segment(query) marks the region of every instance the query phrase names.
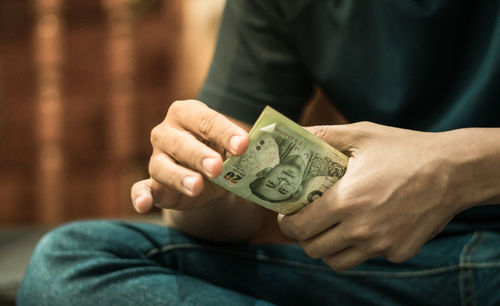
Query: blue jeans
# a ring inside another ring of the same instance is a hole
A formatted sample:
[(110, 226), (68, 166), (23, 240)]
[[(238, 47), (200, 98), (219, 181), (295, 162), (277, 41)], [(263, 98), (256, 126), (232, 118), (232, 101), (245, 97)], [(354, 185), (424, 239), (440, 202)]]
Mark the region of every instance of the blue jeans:
[(381, 258), (371, 260), (354, 269), (339, 273), (334, 272), (321, 261), (308, 258), (298, 245), (288, 244), (261, 245), (209, 243), (192, 238), (169, 228), (148, 224), (107, 221), (88, 221), (66, 225), (47, 234), (38, 244), (18, 293), (18, 305), (267, 305), (271, 304), (298, 305), (500, 305), (500, 233), (484, 231), (455, 235), (442, 235), (427, 243), (419, 255), (402, 264), (393, 264)]

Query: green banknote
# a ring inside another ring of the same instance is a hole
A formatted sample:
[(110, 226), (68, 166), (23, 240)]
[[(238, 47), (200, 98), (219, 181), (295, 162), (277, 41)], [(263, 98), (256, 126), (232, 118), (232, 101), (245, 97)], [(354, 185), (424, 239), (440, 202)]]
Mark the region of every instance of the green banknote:
[(268, 105), (262, 113), (250, 131), (250, 143), (246, 152), (240, 156), (232, 156), (225, 161), (222, 174), (212, 181), (239, 196), (282, 214), (293, 214), (319, 197), (329, 188), (344, 175), (348, 161), (348, 157), (270, 107)]

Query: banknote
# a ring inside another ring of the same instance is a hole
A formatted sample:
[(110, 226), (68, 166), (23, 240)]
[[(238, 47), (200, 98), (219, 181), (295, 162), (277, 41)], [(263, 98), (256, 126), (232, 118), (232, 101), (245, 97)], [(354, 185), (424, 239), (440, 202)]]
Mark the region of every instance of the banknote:
[(230, 157), (224, 163), (222, 174), (211, 181), (242, 197), (281, 214), (293, 214), (319, 197), (345, 174), (348, 157), (267, 105), (257, 120), (249, 133), (250, 139), (249, 147), (243, 155)]

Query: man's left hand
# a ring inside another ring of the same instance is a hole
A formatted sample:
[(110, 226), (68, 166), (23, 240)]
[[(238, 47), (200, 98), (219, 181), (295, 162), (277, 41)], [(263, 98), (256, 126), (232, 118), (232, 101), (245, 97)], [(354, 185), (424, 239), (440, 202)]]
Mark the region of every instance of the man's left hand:
[(456, 184), (456, 180), (450, 179), (457, 173), (450, 158), (446, 153), (447, 142), (445, 133), (428, 133), (389, 127), (367, 122), (344, 125), (309, 127), (309, 131), (350, 157), (345, 175), (322, 196), (294, 215), (278, 217), (278, 222), (283, 233), (293, 239), (298, 240), (305, 251), (311, 258), (321, 258), (336, 271), (345, 270), (358, 265), (373, 257), (382, 256), (393, 262), (400, 263), (418, 254), (424, 243), (439, 233), (457, 213), (467, 208), (461, 197), (460, 184)]

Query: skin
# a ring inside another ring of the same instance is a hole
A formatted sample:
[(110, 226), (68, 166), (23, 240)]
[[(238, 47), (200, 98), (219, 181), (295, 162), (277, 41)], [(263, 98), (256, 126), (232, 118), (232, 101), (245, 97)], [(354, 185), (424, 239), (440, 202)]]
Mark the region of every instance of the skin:
[[(343, 125), (310, 127), (309, 131), (350, 156), (346, 174), (321, 197), (294, 215), (278, 217), (279, 227), (284, 234), (300, 243), (307, 254), (313, 258), (321, 258), (332, 268), (339, 271), (351, 268), (373, 257), (382, 256), (393, 262), (401, 262), (418, 254), (423, 244), (436, 235), (457, 213), (474, 206), (500, 203), (500, 128), (469, 128), (440, 133), (426, 133), (389, 127), (366, 122)], [(226, 154), (242, 155), (248, 145), (248, 126), (231, 120), (213, 111), (199, 101), (176, 101), (170, 108), (164, 121), (153, 129), (151, 136), (153, 151), (149, 167), (151, 178), (138, 182), (132, 188), (131, 195), (136, 211), (146, 212), (154, 205), (165, 208), (167, 225), (198, 237), (219, 241), (239, 241), (251, 239), (263, 226), (263, 220), (268, 219), (269, 212), (222, 189), (204, 178), (218, 176), (222, 169), (222, 162)]]
[[(155, 206), (163, 208), (166, 225), (200, 238), (219, 241), (238, 241), (251, 239), (260, 228), (264, 217), (268, 214), (266, 210), (250, 202), (240, 198), (207, 180), (206, 177), (216, 177), (221, 173), (223, 159), (228, 155), (239, 155), (244, 153), (249, 143), (248, 133), (250, 126), (230, 119), (212, 110), (198, 100), (175, 101), (170, 107), (164, 120), (151, 131), (151, 140), (153, 151), (149, 165), (150, 178), (136, 183), (132, 186), (131, 195), (134, 208), (140, 213), (145, 213)], [(233, 218), (226, 218), (229, 214)]]
[(400, 263), (418, 254), (424, 243), (439, 233), (456, 214), (474, 206), (500, 203), (500, 129), (462, 129), (439, 133), (426, 133), (389, 127), (366, 122), (346, 125), (313, 127), (308, 129), (333, 146), (349, 154), (350, 158), (345, 175), (320, 198), (294, 215), (278, 217), (280, 228), (288, 236), (299, 241), (306, 253), (313, 258), (321, 258), (333, 269), (339, 271), (354, 267), (373, 257), (382, 256), (395, 263)]

